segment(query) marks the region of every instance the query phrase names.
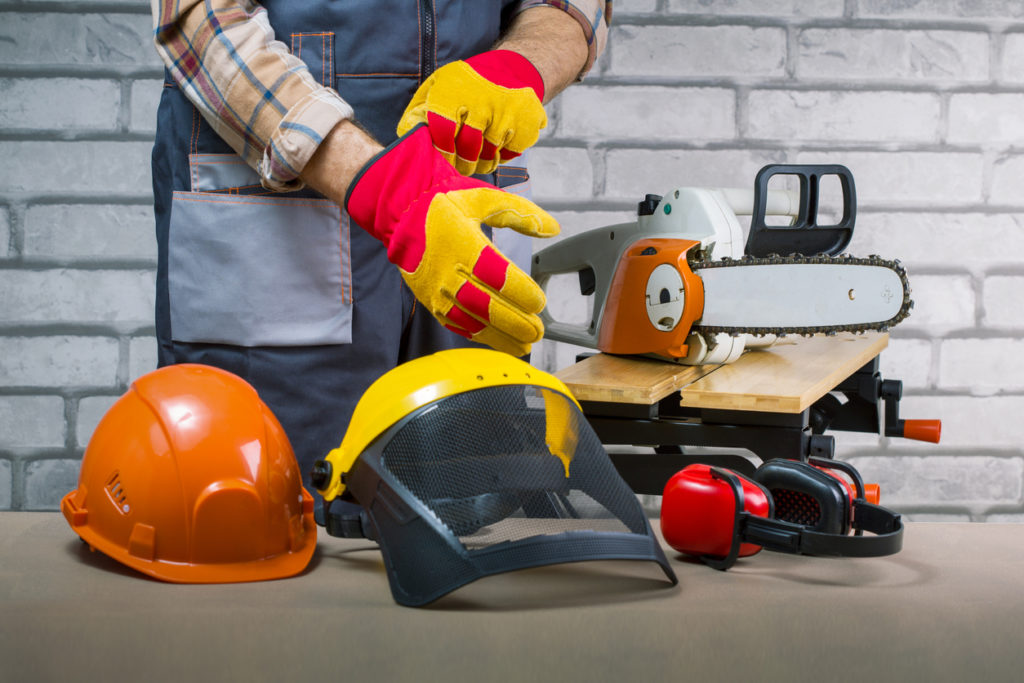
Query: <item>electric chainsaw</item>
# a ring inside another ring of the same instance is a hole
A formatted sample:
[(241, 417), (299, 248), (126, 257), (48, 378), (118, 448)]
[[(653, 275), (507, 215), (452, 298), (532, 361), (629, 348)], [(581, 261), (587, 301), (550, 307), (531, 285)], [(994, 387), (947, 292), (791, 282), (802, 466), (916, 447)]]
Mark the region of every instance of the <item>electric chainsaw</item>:
[[(663, 196), (649, 195), (639, 205), (637, 222), (602, 227), (563, 240), (535, 254), (531, 275), (546, 292), (555, 275), (577, 273), (582, 296), (594, 295), (588, 322), (577, 324), (554, 320), (549, 307), (540, 314), (545, 324), (545, 337), (610, 353), (651, 355), (689, 365), (727, 363), (737, 359), (745, 348), (770, 345), (776, 338), (790, 334), (885, 331), (908, 316), (913, 304), (906, 272), (898, 261), (872, 256), (861, 258), (840, 254), (852, 238), (856, 210), (853, 177), (847, 168), (835, 165), (771, 165), (758, 172), (753, 192), (729, 189), (678, 188)], [(820, 179), (832, 175), (838, 177), (843, 199), (842, 217), (835, 225), (818, 225)], [(768, 189), (769, 180), (776, 175), (797, 176), (800, 191)], [(751, 215), (751, 226), (745, 241), (737, 215)], [(768, 225), (768, 216), (784, 217), (784, 225)]]

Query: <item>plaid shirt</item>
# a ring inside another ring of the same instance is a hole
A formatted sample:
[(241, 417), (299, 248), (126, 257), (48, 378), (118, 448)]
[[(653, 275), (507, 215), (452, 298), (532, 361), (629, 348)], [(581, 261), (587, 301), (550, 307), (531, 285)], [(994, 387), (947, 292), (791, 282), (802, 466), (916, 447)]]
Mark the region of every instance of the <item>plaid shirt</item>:
[[(333, 90), (318, 83), (301, 60), (292, 55), (285, 44), (277, 40), (264, 8), (250, 0), (151, 0), (154, 23), (154, 43), (172, 78), (218, 134), (259, 174), (265, 187), (279, 192), (302, 188), (300, 173), (326, 135), (341, 121), (355, 116), (352, 107)], [(581, 23), (589, 45), (589, 59), (581, 75), (586, 73), (605, 46), (612, 3), (608, 0), (521, 0), (516, 12), (543, 5), (564, 10)]]

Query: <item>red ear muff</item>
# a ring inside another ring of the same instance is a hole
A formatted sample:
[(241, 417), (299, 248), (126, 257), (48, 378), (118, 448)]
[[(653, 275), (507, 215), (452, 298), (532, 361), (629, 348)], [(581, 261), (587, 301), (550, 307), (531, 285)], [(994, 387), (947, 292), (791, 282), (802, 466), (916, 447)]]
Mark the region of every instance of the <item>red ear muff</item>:
[[(663, 492), (661, 526), (664, 540), (677, 551), (698, 557), (713, 568), (728, 569), (739, 557), (753, 555), (762, 548), (797, 554), (872, 557), (892, 554), (901, 550), (903, 527), (900, 515), (864, 500), (865, 487), (855, 469), (848, 465), (829, 460), (812, 459), (812, 464), (785, 460), (771, 460), (758, 469), (753, 480), (729, 470), (703, 465), (690, 465), (671, 477)], [(840, 470), (852, 479), (854, 487), (833, 473), (832, 469)], [(871, 531), (873, 536), (861, 536), (862, 531)], [(847, 535), (852, 528), (857, 536)]]
[[(664, 539), (675, 550), (689, 555), (723, 557), (728, 556), (734, 541), (737, 504), (733, 488), (727, 479), (714, 476), (712, 467), (702, 464), (693, 464), (676, 473), (667, 483), (663, 492), (661, 515), (661, 528)], [(761, 517), (770, 517), (772, 513), (771, 497), (761, 486), (737, 473), (732, 473), (742, 490), (742, 511)], [(742, 542), (738, 549), (738, 556), (750, 556), (760, 551), (760, 545)]]

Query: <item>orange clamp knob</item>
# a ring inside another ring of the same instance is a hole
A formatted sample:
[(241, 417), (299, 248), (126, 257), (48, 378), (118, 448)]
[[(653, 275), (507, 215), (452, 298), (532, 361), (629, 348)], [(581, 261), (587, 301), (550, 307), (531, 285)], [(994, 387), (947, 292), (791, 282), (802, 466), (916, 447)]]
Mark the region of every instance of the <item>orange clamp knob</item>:
[(877, 505), (880, 501), (880, 485), (876, 483), (864, 483), (865, 495), (865, 500), (870, 503)]
[(934, 443), (939, 443), (941, 432), (941, 420), (908, 419), (904, 421), (904, 437), (910, 439)]

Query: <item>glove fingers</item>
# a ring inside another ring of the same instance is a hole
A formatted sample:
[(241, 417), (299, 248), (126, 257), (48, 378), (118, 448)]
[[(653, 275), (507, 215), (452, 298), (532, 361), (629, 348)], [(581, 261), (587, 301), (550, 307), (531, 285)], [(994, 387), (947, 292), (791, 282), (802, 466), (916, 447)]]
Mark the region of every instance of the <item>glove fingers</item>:
[(455, 139), (456, 157), (456, 169), (463, 175), (470, 175), (480, 172), (477, 167), (483, 144), (483, 134), (481, 130), (464, 122)]
[(515, 307), (511, 306), (499, 295), (493, 296), (467, 280), (456, 295), (456, 301), (443, 317), (446, 327), (456, 333), (474, 340), (517, 355), (522, 355), (529, 350), (530, 344), (540, 340), (543, 334), (543, 324), (537, 315), (527, 314)]
[[(507, 305), (527, 314), (539, 313), (545, 306), (546, 301), (543, 291), (529, 276), (514, 264), (510, 262), (492, 246), (488, 245), (481, 252), (473, 268), (472, 276), (486, 287), (495, 292), (499, 299), (503, 299)], [(487, 311), (456, 298), (471, 312), (484, 317)], [(466, 288), (460, 288), (460, 293)]]
[(496, 350), (504, 352), (516, 357), (521, 357), (530, 352), (532, 344), (519, 342), (509, 337), (493, 327), (487, 327), (482, 331), (470, 338), (474, 341), (487, 345)]
[(455, 157), (457, 150), (456, 142), (459, 131), (457, 122), (430, 111), (427, 115), (427, 119), (432, 142), (435, 148), (443, 154), (450, 161)]
[[(496, 350), (504, 352), (519, 358), (530, 352), (532, 344), (517, 341), (493, 327), (485, 327), (475, 334), (469, 333), (463, 329), (447, 322), (445, 316), (437, 316), (438, 320), (449, 330), (475, 342), (487, 345)], [(458, 308), (452, 310), (461, 313)]]
[[(496, 166), (499, 160), (499, 150), (494, 144), (485, 138), (481, 150), (479, 164), (492, 163)], [(481, 171), (485, 173), (490, 171)]]
[(495, 349), (520, 358), (530, 352), (531, 344), (524, 344), (493, 328), (484, 325), (456, 306), (452, 306), (447, 315), (435, 315), (436, 319), (448, 330), (465, 338), (490, 346)]

